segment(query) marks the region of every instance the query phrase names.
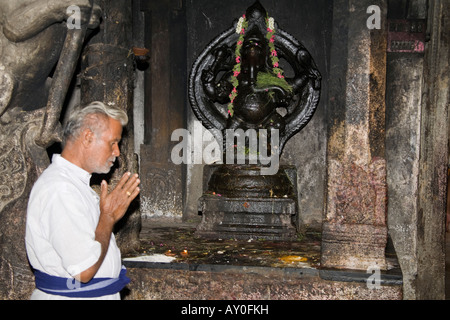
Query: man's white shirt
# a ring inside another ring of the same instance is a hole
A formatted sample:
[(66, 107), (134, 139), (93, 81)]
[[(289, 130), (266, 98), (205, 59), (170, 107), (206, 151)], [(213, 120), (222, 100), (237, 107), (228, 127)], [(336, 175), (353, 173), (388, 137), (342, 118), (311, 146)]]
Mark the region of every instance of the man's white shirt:
[[(101, 244), (95, 240), (95, 231), (100, 217), (99, 196), (90, 186), (91, 175), (86, 171), (65, 159), (56, 153), (52, 159), (52, 163), (42, 174), (36, 182), (31, 192), (28, 204), (25, 241), (29, 261), (32, 267), (50, 275), (67, 278), (71, 278), (95, 264), (101, 255)], [(111, 235), (109, 247), (103, 262), (94, 278), (114, 278), (118, 277), (122, 266), (120, 250), (117, 246), (114, 235)], [(31, 299), (71, 299), (65, 297), (51, 295), (36, 289), (33, 293)], [(117, 294), (101, 297), (101, 299), (119, 299), (121, 295)]]

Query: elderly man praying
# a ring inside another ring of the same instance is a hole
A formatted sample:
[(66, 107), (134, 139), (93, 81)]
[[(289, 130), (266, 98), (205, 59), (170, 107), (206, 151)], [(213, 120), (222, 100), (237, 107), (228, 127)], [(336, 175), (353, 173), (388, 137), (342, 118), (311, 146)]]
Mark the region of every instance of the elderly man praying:
[(51, 165), (45, 170), (36, 182), (31, 192), (28, 205), (25, 240), (29, 262), (34, 270), (36, 287), (30, 299), (120, 299), (120, 290), (130, 281), (126, 276), (126, 270), (122, 265), (120, 252), (112, 232), (114, 224), (121, 219), (132, 201), (139, 193), (139, 180), (137, 174), (125, 173), (114, 189), (109, 194), (107, 181), (102, 180), (100, 196), (90, 186), (91, 173), (108, 173), (120, 154), (119, 147), (123, 127), (129, 121), (125, 112), (115, 107), (108, 106), (100, 102), (94, 102), (72, 113), (64, 128), (62, 153), (53, 156)]

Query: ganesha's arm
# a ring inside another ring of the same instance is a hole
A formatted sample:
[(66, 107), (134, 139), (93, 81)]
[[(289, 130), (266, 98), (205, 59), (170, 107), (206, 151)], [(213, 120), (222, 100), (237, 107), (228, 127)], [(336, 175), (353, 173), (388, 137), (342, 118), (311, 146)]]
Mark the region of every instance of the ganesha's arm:
[(230, 69), (230, 67), (227, 62), (226, 62), (230, 55), (230, 50), (225, 44), (211, 52), (214, 57), (212, 62), (209, 67), (204, 69), (202, 73), (201, 78), (205, 92), (209, 98), (220, 103), (226, 103), (224, 102), (227, 98), (231, 90), (227, 81), (229, 71), (224, 74), (218, 82), (216, 78), (220, 71), (225, 71)]
[(301, 91), (301, 90), (306, 84), (309, 81), (310, 77), (306, 74), (302, 74), (292, 78), (294, 79), (289, 79), (289, 81), (292, 87), (294, 92), (297, 93)]
[(209, 98), (214, 99), (216, 95), (216, 91), (215, 76), (211, 69), (208, 70), (203, 70), (201, 77), (202, 82), (205, 93), (207, 94)]
[(254, 88), (255, 93), (256, 92), (269, 92), (269, 95), (272, 96), (273, 101), (276, 102), (277, 106), (279, 107), (283, 107), (283, 106), (288, 104), (288, 102), (292, 97), (293, 96), (292, 92), (286, 90), (279, 86), (275, 85), (271, 86), (269, 86), (262, 88)]
[(317, 67), (309, 52), (305, 48), (300, 48), (296, 54), (297, 66), (295, 71), (296, 75), (295, 80), (294, 79), (295, 84), (299, 89), (304, 86), (305, 82), (309, 81), (312, 78), (314, 89), (320, 89), (321, 85), (321, 75), (317, 68)]

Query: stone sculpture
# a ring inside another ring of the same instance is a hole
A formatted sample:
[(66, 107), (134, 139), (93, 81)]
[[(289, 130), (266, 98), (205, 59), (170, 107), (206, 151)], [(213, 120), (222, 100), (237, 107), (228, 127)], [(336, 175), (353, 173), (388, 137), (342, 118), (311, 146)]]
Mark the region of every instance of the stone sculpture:
[[(193, 66), (190, 78), (189, 91), (191, 105), (195, 114), (207, 129), (219, 129), (280, 128), (280, 149), (284, 148), (285, 142), (305, 126), (313, 115), (319, 101), (321, 76), (311, 56), (304, 46), (291, 35), (279, 28), (272, 18), (268, 17), (266, 11), (258, 1), (246, 11), (245, 18), (246, 28), (240, 28), (242, 24), (236, 24), (213, 40), (200, 55)], [(290, 75), (283, 76), (282, 62), (290, 69)], [(234, 110), (230, 109), (230, 95), (235, 97), (232, 102)], [(270, 22), (274, 24), (271, 30), (268, 25)], [(234, 86), (236, 79), (239, 86)], [(223, 108), (228, 104), (229, 109)]]
[[(24, 236), (26, 209), (29, 191), (36, 179), (49, 162), (46, 148), (60, 140), (60, 117), (66, 95), (76, 67), (87, 30), (97, 27), (100, 21), (100, 8), (88, 0), (49, 0), (29, 1), (0, 1), (0, 101), (0, 196), (0, 297), (16, 299), (26, 297), (28, 288), (32, 288), (29, 282), (32, 278), (27, 262), (23, 240)], [(70, 17), (78, 19), (74, 27), (69, 26)]]
[[(267, 162), (263, 161), (262, 154), (278, 158), (288, 140), (305, 126), (313, 115), (319, 101), (321, 76), (311, 56), (304, 46), (292, 36), (278, 27), (273, 18), (269, 17), (262, 5), (257, 0), (233, 26), (213, 40), (198, 57), (192, 68), (189, 85), (189, 96), (192, 108), (197, 117), (207, 129), (211, 129), (217, 140), (223, 142), (225, 164), (212, 166), (205, 169), (208, 185), (199, 203), (203, 216), (202, 222), (197, 229), (198, 234), (210, 237), (226, 237), (224, 226), (228, 224), (227, 231), (237, 231), (230, 237), (237, 237), (238, 232), (243, 238), (259, 236), (252, 231), (256, 225), (262, 238), (281, 239), (292, 237), (295, 232), (290, 216), (296, 214), (296, 168), (286, 167), (267, 173)], [(234, 142), (234, 137), (245, 135), (245, 147), (240, 149)], [(266, 213), (272, 211), (274, 201), (278, 202), (279, 210), (277, 215), (269, 217)], [(247, 164), (237, 161), (239, 157), (248, 160)], [(221, 198), (211, 198), (210, 194), (220, 194)], [(269, 229), (282, 229), (274, 235)], [(230, 142), (230, 129), (234, 135)], [(242, 206), (239, 201), (245, 202), (248, 206)], [(251, 139), (259, 141), (251, 145)], [(262, 139), (268, 140), (266, 144), (261, 143)], [(264, 232), (263, 224), (269, 228)], [(229, 156), (231, 150), (234, 156)]]

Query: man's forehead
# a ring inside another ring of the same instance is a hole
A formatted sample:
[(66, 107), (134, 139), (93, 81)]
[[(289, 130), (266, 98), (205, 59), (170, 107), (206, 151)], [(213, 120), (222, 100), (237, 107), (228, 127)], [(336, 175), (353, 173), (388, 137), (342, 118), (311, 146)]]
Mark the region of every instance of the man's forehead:
[(104, 122), (102, 126), (102, 132), (103, 132), (102, 136), (107, 139), (110, 140), (120, 140), (121, 138), (122, 132), (122, 128), (121, 122), (110, 117), (108, 117)]
[(122, 125), (120, 121), (112, 118), (109, 118), (110, 127), (112, 131), (114, 131), (115, 134), (119, 136), (120, 139), (123, 129)]

